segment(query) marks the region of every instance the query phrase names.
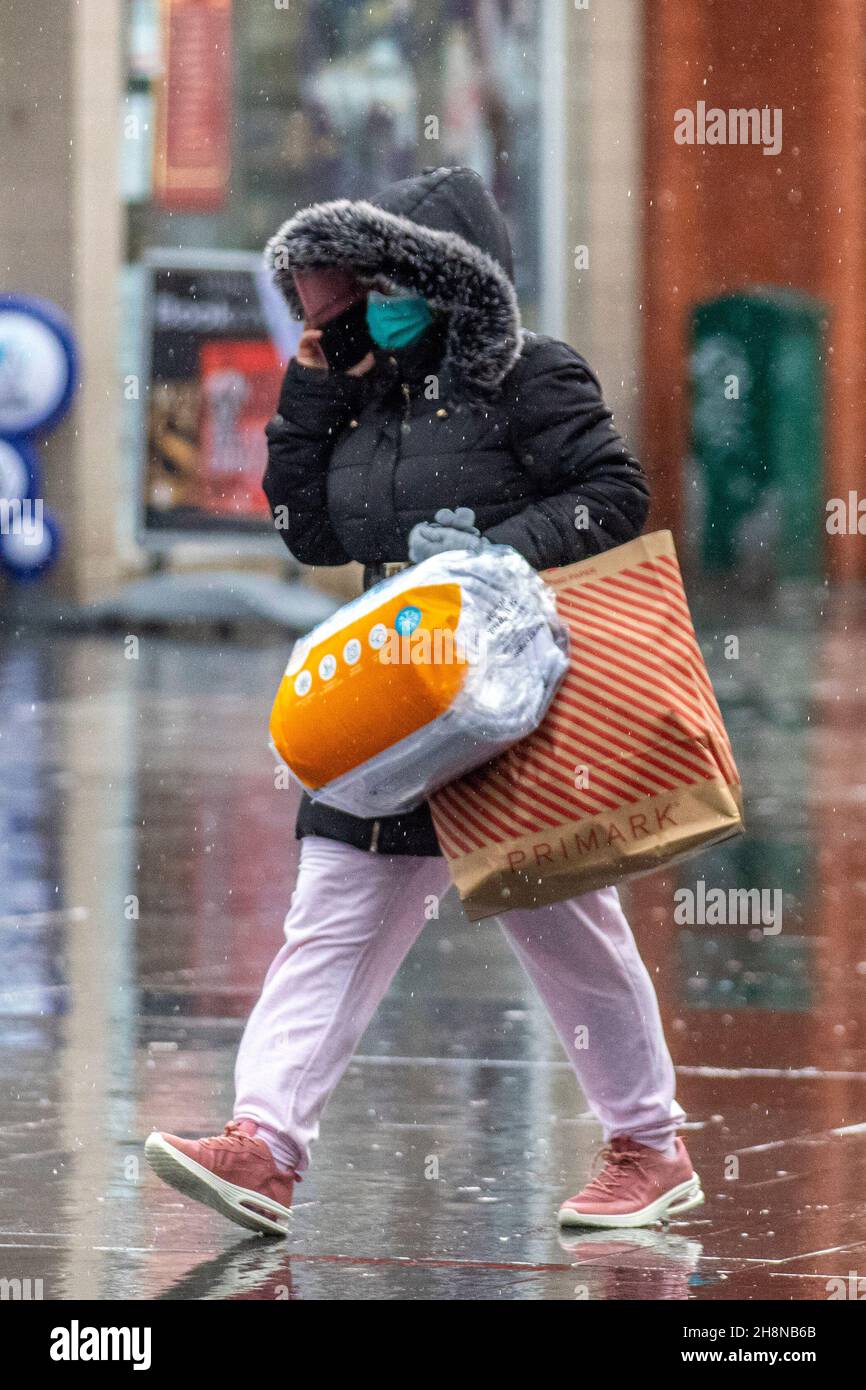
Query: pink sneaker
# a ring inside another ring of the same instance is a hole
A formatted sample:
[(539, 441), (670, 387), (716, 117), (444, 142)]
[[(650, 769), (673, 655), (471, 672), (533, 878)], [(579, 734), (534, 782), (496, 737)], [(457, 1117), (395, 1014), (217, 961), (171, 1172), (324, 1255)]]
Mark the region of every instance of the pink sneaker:
[(145, 1143), (145, 1158), (160, 1178), (187, 1196), (210, 1206), (237, 1224), (251, 1230), (274, 1235), (285, 1235), (288, 1229), (294, 1184), (300, 1177), (296, 1173), (279, 1171), (267, 1143), (255, 1137), (256, 1126), (251, 1120), (228, 1122), (222, 1135), (196, 1140), (190, 1140), (154, 1131)]
[(675, 1157), (669, 1157), (626, 1136), (613, 1138), (609, 1147), (601, 1151), (604, 1167), (577, 1195), (566, 1202), (559, 1210), (559, 1225), (616, 1228), (648, 1226), (681, 1214), (704, 1203), (704, 1195), (682, 1140), (677, 1137)]

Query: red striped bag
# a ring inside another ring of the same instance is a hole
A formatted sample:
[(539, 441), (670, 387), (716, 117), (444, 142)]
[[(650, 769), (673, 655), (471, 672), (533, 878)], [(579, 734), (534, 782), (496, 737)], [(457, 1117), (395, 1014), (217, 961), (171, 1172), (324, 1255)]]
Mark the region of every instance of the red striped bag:
[(730, 744), (693, 628), (671, 533), (661, 530), (566, 568), (544, 572), (570, 634), (570, 668), (539, 729), (501, 756), (436, 793), (430, 801), (437, 835), (470, 920), (515, 908), (546, 905), (651, 870), (744, 831), (740, 783)]

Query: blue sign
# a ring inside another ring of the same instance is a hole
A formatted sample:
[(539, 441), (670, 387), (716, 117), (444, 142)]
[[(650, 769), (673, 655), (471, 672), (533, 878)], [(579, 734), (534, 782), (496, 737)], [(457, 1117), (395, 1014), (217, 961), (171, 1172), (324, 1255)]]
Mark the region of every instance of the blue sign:
[(77, 383), (77, 356), (71, 328), (57, 306), (36, 297), (0, 294), (0, 564), (17, 580), (40, 576), (53, 564), (59, 548), (60, 532), (57, 522), (46, 513), (41, 495), (39, 462), (34, 436), (52, 430), (68, 410)]

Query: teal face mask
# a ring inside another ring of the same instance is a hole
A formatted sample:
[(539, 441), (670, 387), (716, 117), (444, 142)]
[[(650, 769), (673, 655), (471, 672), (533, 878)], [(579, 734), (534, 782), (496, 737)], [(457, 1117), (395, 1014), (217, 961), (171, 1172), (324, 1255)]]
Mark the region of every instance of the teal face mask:
[(426, 300), (419, 296), (392, 297), (383, 295), (376, 291), (369, 291), (366, 314), (368, 330), (375, 344), (385, 350), (396, 350), (409, 346), (420, 338), (432, 321), (432, 313)]

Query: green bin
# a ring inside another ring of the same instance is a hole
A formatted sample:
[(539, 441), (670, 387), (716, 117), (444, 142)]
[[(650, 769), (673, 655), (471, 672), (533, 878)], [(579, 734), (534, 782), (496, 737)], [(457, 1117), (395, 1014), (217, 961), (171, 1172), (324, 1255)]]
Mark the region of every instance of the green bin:
[(701, 569), (708, 574), (763, 572), (779, 579), (817, 579), (822, 573), (823, 502), (822, 494), (824, 306), (806, 294), (770, 287), (723, 296), (697, 306), (692, 315), (690, 360), (692, 481), (697, 502), (691, 516), (698, 534)]

